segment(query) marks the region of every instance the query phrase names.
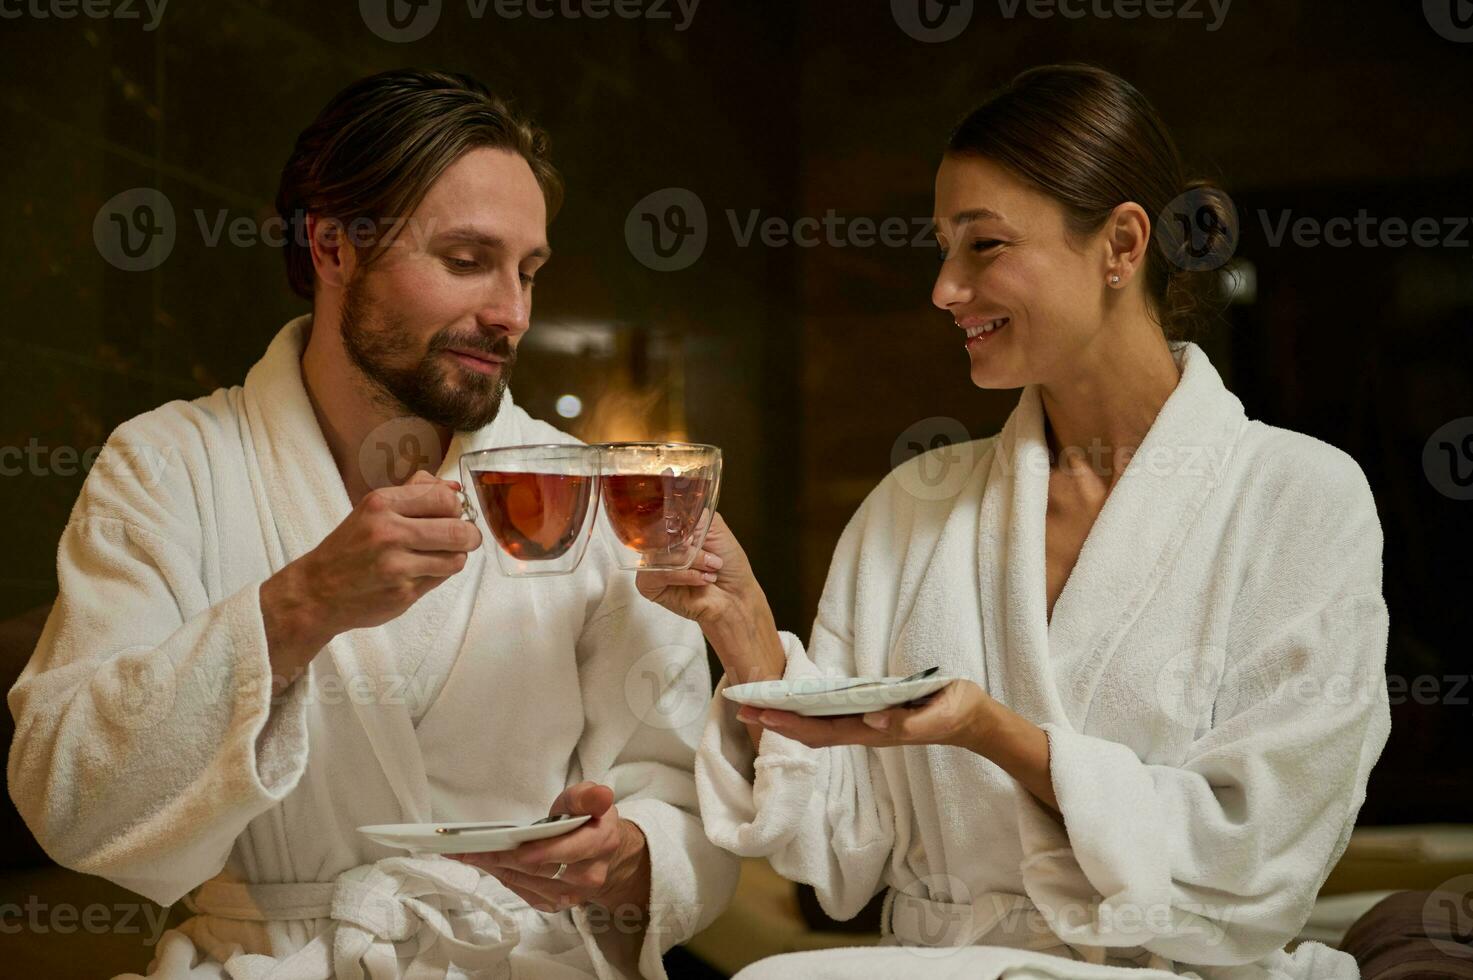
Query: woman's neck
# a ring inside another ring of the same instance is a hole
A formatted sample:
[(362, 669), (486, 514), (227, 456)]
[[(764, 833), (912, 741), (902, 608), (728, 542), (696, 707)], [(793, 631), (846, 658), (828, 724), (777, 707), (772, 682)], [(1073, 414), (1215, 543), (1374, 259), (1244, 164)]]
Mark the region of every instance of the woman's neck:
[(1050, 452), (1057, 464), (1085, 462), (1112, 486), (1120, 476), (1129, 457), (1139, 446), (1180, 379), (1180, 372), (1159, 327), (1148, 320), (1101, 331), (1073, 365), (1067, 377), (1040, 385)]

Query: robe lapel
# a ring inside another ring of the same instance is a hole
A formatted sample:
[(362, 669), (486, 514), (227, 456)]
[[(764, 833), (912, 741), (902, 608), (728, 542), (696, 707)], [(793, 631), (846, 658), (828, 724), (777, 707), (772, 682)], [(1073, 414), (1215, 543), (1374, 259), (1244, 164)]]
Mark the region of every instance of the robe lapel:
[(1050, 461), (1043, 437), (1043, 415), (1039, 393), (1029, 386), (995, 442), (980, 508), (976, 551), (988, 685), (995, 698), (1036, 723), (1065, 722), (1066, 714), (1055, 682), (1048, 648), (1043, 537)]
[[(286, 565), (318, 545), (351, 511), (352, 505), (302, 382), (300, 360), (310, 323), (310, 315), (290, 321), (275, 337), (263, 358), (249, 371), (244, 388), (245, 410), (261, 484), (259, 498), (278, 539), (267, 544), (274, 560)], [(338, 635), (326, 647), (347, 691), (358, 691), (366, 687), (377, 695), (348, 698), (407, 822), (424, 822), (432, 819), (428, 782), (408, 706), (401, 697), (390, 696), (395, 677), (406, 672), (381, 630), (361, 629)], [(512, 403), (508, 392), (496, 421), (474, 433), (457, 433), (438, 475), (457, 480), (459, 452), (495, 444), (512, 425), (508, 420)], [(464, 586), (453, 578), (439, 588)]]
[(1028, 386), (997, 440), (979, 520), (978, 557), (988, 675), (995, 696), (1036, 723), (1063, 722), (1082, 732), (1095, 689), (1121, 638), (1165, 579), (1199, 510), (1221, 477), (1247, 421), (1240, 402), (1227, 391), (1203, 351), (1188, 343), (1176, 352), (1183, 376), (1097, 517), (1049, 621), (1046, 596), (1045, 529), (1049, 468), (1042, 403), (1038, 389)]
[[(416, 602), (413, 608), (417, 622), (425, 624), (425, 628), (411, 634), (399, 632), (395, 654), (400, 676), (408, 683), (413, 683), (421, 666), (437, 644), (460, 644), (467, 619), (456, 616), (455, 610), (467, 584), (479, 582), (481, 561), (485, 553), (479, 550), (469, 555), (465, 568), (436, 587)], [(461, 453), (471, 451), (467, 440), (475, 434), (455, 432), (435, 475), (440, 479), (460, 482), (459, 461)]]
[[(1111, 492), (1084, 543), (1075, 566), (1055, 605), (1047, 638), (1076, 729), (1082, 731), (1094, 692), (1125, 634), (1166, 579), (1195, 520), (1213, 488), (1217, 486), (1247, 421), (1240, 401), (1228, 391), (1202, 350), (1188, 343), (1175, 353), (1183, 376)], [(1035, 580), (1044, 588), (1042, 573)]]

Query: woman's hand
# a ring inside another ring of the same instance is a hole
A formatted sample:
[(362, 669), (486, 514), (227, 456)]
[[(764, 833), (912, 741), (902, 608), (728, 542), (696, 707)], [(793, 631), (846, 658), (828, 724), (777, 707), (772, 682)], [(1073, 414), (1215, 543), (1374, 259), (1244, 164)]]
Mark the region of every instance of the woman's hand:
[(644, 597), (705, 628), (714, 627), (739, 615), (761, 592), (744, 551), (719, 514), (714, 515), (704, 542), (704, 548), (688, 570), (670, 572), (642, 571), (636, 575), (637, 588)]
[(689, 570), (670, 572), (638, 572), (636, 582), (639, 593), (673, 612), (699, 624), (733, 683), (780, 678), (785, 671), (786, 657), (766, 598), (754, 575), (746, 554), (719, 514), (714, 515), (704, 543), (704, 549)]
[(1042, 728), (995, 700), (975, 682), (958, 679), (934, 695), (914, 704), (858, 716), (808, 717), (789, 712), (742, 706), (736, 715), (752, 732), (767, 728), (811, 747), (854, 745), (876, 747), (935, 744), (959, 746), (989, 759), (1009, 774), (1056, 815), (1061, 809), (1052, 785), (1048, 736)]
[(931, 696), (915, 703), (861, 715), (829, 717), (808, 717), (791, 712), (742, 706), (737, 713), (738, 720), (766, 728), (810, 746), (859, 745), (873, 747), (933, 744), (954, 745), (980, 752), (987, 743), (994, 729), (999, 706), (978, 684), (967, 680), (957, 680)]

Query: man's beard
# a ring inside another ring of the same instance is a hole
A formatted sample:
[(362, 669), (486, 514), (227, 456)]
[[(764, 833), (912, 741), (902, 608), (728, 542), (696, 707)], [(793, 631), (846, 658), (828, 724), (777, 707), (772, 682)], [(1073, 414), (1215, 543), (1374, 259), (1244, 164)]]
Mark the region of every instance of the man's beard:
[[(515, 363), (516, 351), (504, 336), (489, 346), (484, 337), (455, 338), (443, 330), (433, 336), (419, 362), (407, 367), (394, 366), (413, 354), (413, 336), (402, 318), (374, 311), (363, 292), (362, 280), (356, 277), (347, 287), (341, 321), (343, 343), (350, 359), (374, 388), (379, 401), (435, 424), (459, 431), (478, 430), (496, 418)], [(495, 376), (446, 366), (439, 353), (452, 347), (486, 353), (505, 359)], [(446, 377), (453, 370), (459, 374), (458, 383)]]

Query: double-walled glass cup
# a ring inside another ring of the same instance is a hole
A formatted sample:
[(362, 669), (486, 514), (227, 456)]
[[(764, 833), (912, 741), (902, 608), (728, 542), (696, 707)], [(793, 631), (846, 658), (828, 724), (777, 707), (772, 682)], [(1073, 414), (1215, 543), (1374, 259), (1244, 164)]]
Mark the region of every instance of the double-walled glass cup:
[(620, 568), (644, 570), (678, 570), (688, 568), (699, 554), (716, 509), (722, 466), (722, 451), (715, 446), (664, 442), (600, 443), (600, 489), (605, 517), (617, 541), (616, 556)]
[[(573, 571), (583, 559), (593, 527), (598, 503), (601, 452), (595, 447), (575, 444), (548, 444), (496, 448), (462, 455), (460, 464), (465, 495), (474, 499), (496, 545), (497, 562), (503, 574), (522, 577), (565, 574)], [(474, 520), (474, 508), (463, 500), (463, 516)]]

